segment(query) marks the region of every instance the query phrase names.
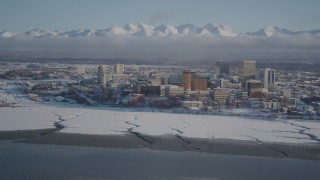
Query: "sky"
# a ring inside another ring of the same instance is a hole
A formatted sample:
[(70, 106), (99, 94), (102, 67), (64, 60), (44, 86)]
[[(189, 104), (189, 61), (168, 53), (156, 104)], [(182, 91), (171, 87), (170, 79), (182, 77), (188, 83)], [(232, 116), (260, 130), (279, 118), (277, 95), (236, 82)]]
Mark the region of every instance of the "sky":
[(25, 32), (35, 28), (54, 29), (63, 32), (81, 28), (86, 29), (106, 29), (116, 25), (120, 26), (131, 23), (143, 23), (155, 26), (166, 24), (177, 26), (184, 24), (191, 24), (202, 27), (208, 23), (217, 25), (222, 24), (226, 25), (241, 34), (235, 37), (189, 35), (185, 36), (168, 36), (164, 37), (154, 36), (120, 36), (116, 35), (77, 37), (53, 36), (38, 37), (24, 36), (20, 33), (10, 39), (2, 34), (0, 38), (0, 56), (9, 57), (70, 57), (148, 59), (159, 58), (181, 60), (237, 60), (246, 58), (253, 59), (303, 59), (318, 59), (320, 55), (320, 32), (311, 34), (307, 33), (291, 36), (275, 32), (271, 37), (251, 36), (244, 33), (249, 32), (255, 32), (269, 25), (277, 26), (294, 31), (320, 30), (320, 0), (85, 0), (1, 0), (0, 5), (0, 32), (8, 30), (15, 32)]
[(153, 25), (168, 24), (175, 26), (188, 23), (203, 27), (206, 23), (224, 24), (233, 28), (238, 32), (254, 32), (268, 25), (275, 25), (295, 31), (306, 30), (320, 29), (320, 0), (26, 0), (4, 0), (0, 2), (0, 31), (7, 30), (18, 32), (23, 32), (38, 27), (48, 29), (56, 29), (64, 31), (81, 28), (104, 29), (116, 25), (121, 25), (140, 22)]

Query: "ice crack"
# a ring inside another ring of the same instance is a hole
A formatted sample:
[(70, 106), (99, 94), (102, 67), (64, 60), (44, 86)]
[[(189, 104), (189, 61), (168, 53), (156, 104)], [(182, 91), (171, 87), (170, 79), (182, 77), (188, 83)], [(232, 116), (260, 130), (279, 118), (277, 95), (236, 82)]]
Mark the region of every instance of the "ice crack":
[(59, 113), (53, 112), (52, 112), (58, 119), (58, 121), (53, 122), (53, 124), (56, 128), (56, 131), (60, 130), (66, 127), (66, 126), (62, 123), (68, 119), (70, 119), (78, 117), (88, 112), (82, 112), (72, 115), (68, 117), (64, 117), (64, 116), (57, 114)]
[(258, 144), (263, 147), (269, 149), (270, 149), (278, 153), (281, 153), (284, 157), (288, 158), (288, 154), (286, 152), (279, 150), (274, 147), (269, 147), (263, 143), (264, 142), (259, 139), (251, 136), (246, 136), (244, 137), (248, 137), (257, 142), (257, 144)]
[(132, 114), (131, 115), (131, 119), (130, 119), (126, 121), (123, 121), (127, 124), (133, 126), (133, 127), (127, 129), (127, 132), (132, 134), (136, 136), (136, 137), (149, 144), (151, 144), (154, 142), (148, 139), (144, 136), (138, 132), (134, 131), (134, 127), (135, 128), (141, 127), (139, 125), (131, 122), (131, 121), (136, 120), (137, 120), (137, 116)]
[(320, 142), (320, 140), (316, 135), (309, 133), (305, 132), (308, 130), (310, 130), (314, 128), (305, 127), (307, 126), (298, 125), (293, 123), (287, 122), (281, 122), (287, 124), (288, 124), (292, 126), (301, 128), (303, 129), (297, 129), (298, 131), (297, 133), (308, 136), (310, 140), (311, 140), (315, 141)]
[[(175, 136), (183, 142), (186, 144), (181, 146), (187, 149), (188, 148), (187, 146), (192, 144), (192, 142), (186, 139), (182, 136), (180, 135), (184, 133), (184, 132), (176, 128), (172, 128), (171, 126), (171, 129), (177, 132), (175, 135)], [(201, 148), (197, 147), (191, 147), (194, 149), (198, 151), (201, 151)]]

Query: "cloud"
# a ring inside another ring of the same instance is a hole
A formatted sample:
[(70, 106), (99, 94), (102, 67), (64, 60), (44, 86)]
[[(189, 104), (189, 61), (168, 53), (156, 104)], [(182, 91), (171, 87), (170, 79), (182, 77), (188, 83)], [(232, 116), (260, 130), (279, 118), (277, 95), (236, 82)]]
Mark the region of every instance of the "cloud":
[(12, 53), (25, 56), (40, 57), (72, 57), (95, 58), (121, 58), (150, 59), (157, 58), (174, 59), (178, 61), (186, 61), (208, 59), (216, 60), (227, 59), (234, 60), (241, 59), (245, 57), (252, 58), (274, 59), (293, 58), (316, 58), (320, 57), (320, 36), (315, 36), (307, 34), (296, 36), (289, 36), (277, 35), (269, 37), (260, 37), (245, 35), (241, 35), (237, 37), (207, 36), (187, 35), (189, 36), (176, 36), (160, 37), (156, 36), (148, 37), (122, 36), (88, 37), (77, 37), (73, 38), (55, 37), (25, 38), (0, 38), (0, 54), (5, 54)]
[(149, 18), (148, 23), (152, 24), (156, 24), (164, 20), (168, 20), (174, 18), (175, 18), (175, 14), (165, 11), (155, 11), (157, 12), (153, 12)]

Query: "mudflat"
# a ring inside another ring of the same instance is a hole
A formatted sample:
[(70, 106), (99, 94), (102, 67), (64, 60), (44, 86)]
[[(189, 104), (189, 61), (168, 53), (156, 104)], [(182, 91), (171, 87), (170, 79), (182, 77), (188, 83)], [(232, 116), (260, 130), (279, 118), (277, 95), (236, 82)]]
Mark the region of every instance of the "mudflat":
[(195, 151), (201, 153), (232, 154), (236, 155), (257, 156), (265, 157), (288, 158), (297, 159), (320, 160), (320, 144), (316, 143), (302, 144), (295, 144), (281, 143), (265, 142), (245, 141), (225, 139), (210, 139), (188, 138), (181, 136), (170, 135), (162, 136), (150, 136), (138, 134), (114, 135), (95, 135), (83, 134), (61, 133), (53, 129), (43, 129), (41, 130), (4, 131), (0, 132), (0, 140), (11, 140), (15, 142), (25, 143), (46, 144), (81, 146), (103, 147), (110, 148), (145, 148), (157, 150), (176, 151)]

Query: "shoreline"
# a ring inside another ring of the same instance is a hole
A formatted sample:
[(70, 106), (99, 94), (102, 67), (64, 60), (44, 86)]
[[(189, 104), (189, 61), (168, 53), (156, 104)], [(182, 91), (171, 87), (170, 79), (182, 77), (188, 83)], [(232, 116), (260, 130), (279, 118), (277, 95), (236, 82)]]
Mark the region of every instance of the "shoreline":
[(22, 130), (16, 130), (4, 131), (0, 131), (0, 140), (14, 140), (25, 139), (36, 138), (41, 136), (45, 136), (46, 135), (54, 132), (58, 130), (55, 128), (49, 128), (47, 129), (40, 129)]
[[(73, 108), (79, 108), (94, 109), (114, 111), (123, 112), (142, 112), (157, 113), (178, 114), (197, 115), (220, 116), (242, 117), (247, 118), (253, 119), (272, 120), (289, 120), (289, 119), (293, 120), (320, 121), (320, 115), (295, 115), (282, 113), (272, 112), (264, 112), (258, 109), (244, 108), (230, 108), (223, 111), (214, 111), (196, 110), (181, 108), (165, 108), (143, 107), (120, 106), (108, 105), (91, 105), (71, 104), (73, 105), (68, 107)], [(48, 103), (49, 104), (41, 104), (41, 105), (61, 107), (56, 104), (52, 104)], [(21, 107), (20, 105), (16, 107)], [(15, 106), (11, 108), (16, 108)]]
[[(281, 113), (271, 112), (264, 112), (256, 109), (246, 108), (232, 108), (221, 112), (217, 111), (194, 110), (190, 109), (178, 108), (160, 108), (147, 107), (149, 108), (142, 107), (118, 106), (120, 107), (109, 105), (95, 105), (97, 106), (92, 105), (88, 107), (103, 109), (101, 110), (123, 111), (124, 110), (132, 112), (156, 112), (160, 113), (179, 114), (201, 115), (218, 116), (227, 116), (242, 117), (254, 119), (262, 119), (264, 120), (269, 119), (276, 120), (274, 119), (285, 120), (291, 119), (296, 120), (305, 120), (318, 121), (320, 120), (320, 116), (318, 115), (293, 115)], [(247, 112), (237, 112), (237, 110), (243, 110)], [(253, 112), (251, 113), (246, 113), (248, 112)]]
[(190, 138), (172, 135), (156, 136), (152, 136), (136, 134), (114, 135), (100, 135), (84, 134), (62, 133), (58, 132), (56, 128), (51, 129), (28, 130), (8, 131), (0, 131), (0, 140), (5, 141), (11, 141), (15, 143), (47, 144), (77, 146), (99, 147), (108, 148), (132, 149), (147, 148), (152, 150), (173, 151), (193, 151), (201, 153), (226, 154), (231, 155), (237, 155), (252, 156), (276, 158), (303, 159), (308, 160), (320, 160), (320, 143), (312, 143), (294, 144), (284, 143), (262, 142), (227, 139), (212, 139)]

